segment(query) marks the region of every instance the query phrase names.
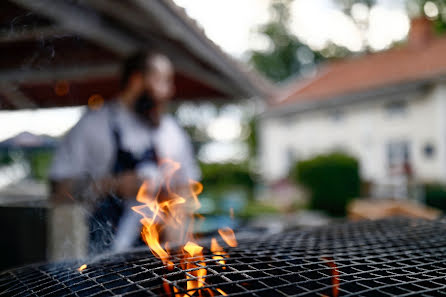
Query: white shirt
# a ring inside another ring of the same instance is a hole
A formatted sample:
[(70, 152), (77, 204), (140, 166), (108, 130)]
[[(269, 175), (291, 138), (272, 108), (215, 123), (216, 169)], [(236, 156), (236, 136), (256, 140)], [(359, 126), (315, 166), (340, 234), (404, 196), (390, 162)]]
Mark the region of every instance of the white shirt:
[(54, 181), (85, 176), (89, 176), (95, 179), (111, 174), (116, 156), (116, 142), (113, 135), (113, 128), (118, 127), (121, 137), (121, 144), (125, 150), (131, 152), (137, 159), (149, 148), (154, 145), (159, 158), (167, 158), (181, 164), (181, 171), (184, 177), (196, 180), (200, 179), (200, 172), (193, 155), (193, 150), (188, 135), (178, 125), (171, 115), (163, 115), (159, 127), (152, 129), (135, 114), (117, 101), (106, 105), (97, 111), (89, 110), (63, 139), (55, 154), (50, 171), (50, 178)]

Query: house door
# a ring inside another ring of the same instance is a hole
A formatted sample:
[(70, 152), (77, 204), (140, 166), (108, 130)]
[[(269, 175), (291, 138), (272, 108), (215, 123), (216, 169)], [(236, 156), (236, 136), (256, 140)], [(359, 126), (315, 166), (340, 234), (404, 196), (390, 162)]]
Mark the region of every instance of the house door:
[(401, 140), (403, 141), (390, 141), (387, 145), (387, 162), (388, 174), (390, 185), (390, 195), (394, 197), (391, 198), (408, 198), (409, 194), (408, 192), (409, 182), (413, 174), (411, 159), (410, 143), (407, 141)]

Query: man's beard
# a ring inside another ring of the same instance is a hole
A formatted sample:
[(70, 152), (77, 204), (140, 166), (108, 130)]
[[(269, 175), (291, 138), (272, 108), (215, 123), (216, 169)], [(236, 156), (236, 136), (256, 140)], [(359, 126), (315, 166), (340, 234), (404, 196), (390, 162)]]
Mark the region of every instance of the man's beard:
[(157, 114), (156, 113), (156, 105), (154, 99), (146, 92), (144, 92), (137, 100), (135, 103), (134, 107), (134, 111), (142, 120), (146, 122), (152, 126), (158, 126), (159, 124), (159, 119)]

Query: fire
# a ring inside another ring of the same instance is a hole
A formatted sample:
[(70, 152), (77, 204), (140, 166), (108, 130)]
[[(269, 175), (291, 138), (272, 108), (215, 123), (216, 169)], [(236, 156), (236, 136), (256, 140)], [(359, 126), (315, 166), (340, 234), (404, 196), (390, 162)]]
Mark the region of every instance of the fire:
[[(227, 253), (225, 252), (224, 251), (222, 247), (220, 246), (215, 238), (212, 238), (211, 243), (211, 251), (215, 256), (212, 257), (213, 259), (218, 261), (218, 263), (223, 265), (226, 263), (223, 259), (225, 258), (223, 257), (227, 257)], [(222, 268), (225, 269), (225, 267)]]
[(233, 230), (227, 227), (228, 228), (219, 229), (218, 231), (220, 235), (227, 244), (232, 247), (236, 247), (238, 244), (234, 234)]
[[(137, 194), (137, 200), (141, 205), (136, 206), (132, 209), (142, 216), (141, 221), (142, 226), (141, 236), (154, 255), (161, 260), (168, 270), (173, 270), (176, 266), (187, 272), (185, 289), (187, 293), (179, 293), (178, 288), (164, 281), (164, 289), (167, 294), (181, 297), (198, 295), (202, 296), (205, 291), (207, 296), (214, 296), (215, 292), (209, 288), (205, 288), (207, 271), (205, 258), (203, 254), (204, 247), (199, 245), (193, 235), (194, 218), (199, 215), (194, 214), (201, 206), (197, 196), (202, 192), (203, 186), (198, 182), (189, 180), (187, 187), (179, 187), (174, 182), (175, 173), (180, 169), (180, 164), (169, 160), (162, 160), (159, 164), (160, 169), (163, 173), (162, 186), (152, 181), (145, 181)], [(227, 262), (223, 261), (228, 255), (214, 238), (211, 242), (210, 250), (213, 254), (212, 258), (223, 265)], [(231, 248), (238, 245), (233, 231), (229, 228), (225, 228), (218, 231), (222, 238)], [(173, 251), (182, 255), (181, 260), (175, 264), (171, 255)], [(223, 290), (215, 288), (222, 295), (227, 295)]]
[(194, 257), (197, 255), (202, 255), (202, 253), (203, 247), (200, 246), (192, 242), (188, 242), (184, 247), (183, 249), (192, 257)]
[(81, 265), (78, 269), (79, 272), (81, 272), (87, 268), (87, 266), (88, 265), (85, 264)]

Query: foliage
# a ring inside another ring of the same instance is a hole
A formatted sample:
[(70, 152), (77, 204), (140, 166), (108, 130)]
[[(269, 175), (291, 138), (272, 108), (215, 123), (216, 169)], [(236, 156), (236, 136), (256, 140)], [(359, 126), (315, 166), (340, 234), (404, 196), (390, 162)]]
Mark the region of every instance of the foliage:
[[(290, 32), (288, 28), (290, 15), (289, 15), (291, 0), (274, 0), (271, 5), (272, 19), (267, 23), (260, 27), (259, 33), (265, 36), (270, 41), (272, 48), (267, 51), (252, 51), (250, 61), (254, 65), (256, 69), (274, 81), (279, 82), (299, 73), (303, 66), (297, 55), (298, 50), (301, 50), (313, 53), (311, 49), (306, 45), (299, 41), (297, 37)], [(314, 54), (312, 63), (315, 63), (322, 59), (321, 54)]]
[[(211, 198), (218, 204), (222, 204), (227, 197), (227, 195), (234, 191), (242, 194), (242, 198), (245, 203), (253, 200), (254, 192), (254, 180), (251, 175), (247, 164), (221, 163), (201, 163), (202, 177), (202, 182), (204, 186), (203, 195)], [(221, 212), (218, 209), (216, 213)]]
[(8, 165), (12, 163), (13, 161), (13, 160), (11, 156), (8, 151), (9, 150), (1, 150), (0, 153), (0, 166), (4, 165)]
[(201, 163), (202, 177), (203, 175), (202, 182), (206, 187), (225, 188), (231, 186), (244, 186), (250, 188), (254, 187), (254, 181), (252, 177), (246, 164), (222, 163)]
[(337, 216), (345, 215), (346, 206), (351, 199), (359, 196), (360, 190), (360, 183), (359, 162), (353, 157), (340, 153), (331, 153), (333, 154), (322, 155), (306, 160), (298, 162), (295, 167), (293, 173), (295, 180), (309, 190), (311, 197), (310, 206), (311, 208), (325, 211), (329, 214)]
[[(430, 2), (436, 6), (439, 12), (438, 16), (431, 18), (433, 21), (434, 27), (437, 33), (441, 34), (446, 33), (446, 0), (405, 0), (406, 5), (408, 13), (412, 17), (420, 16), (421, 15), (425, 15), (424, 7), (427, 2)], [(365, 5), (370, 8), (374, 6), (378, 2), (375, 0), (336, 0), (336, 1), (347, 15), (351, 14), (351, 9), (354, 4), (361, 3)]]
[(246, 141), (248, 145), (250, 157), (255, 158), (257, 154), (258, 146), (258, 142), (257, 127), (258, 129), (257, 123), (258, 125), (256, 118), (252, 118), (249, 122), (248, 124), (249, 128), (249, 135)]
[(360, 3), (370, 8), (376, 4), (376, 0), (336, 0), (336, 3), (340, 5), (344, 12), (344, 13), (349, 14), (350, 14), (352, 6), (355, 4)]
[(239, 217), (245, 218), (249, 218), (258, 217), (264, 215), (276, 215), (281, 212), (276, 207), (255, 201), (250, 200), (248, 203), (239, 215)]
[(426, 205), (443, 210), (441, 211), (446, 212), (446, 186), (442, 184), (438, 183), (429, 183), (431, 184), (426, 184), (424, 185), (424, 189), (425, 201)]
[(438, 16), (432, 18), (434, 25), (435, 31), (440, 34), (442, 34), (446, 32), (446, 0), (408, 0), (408, 6), (409, 8), (412, 3), (412, 7), (414, 7), (418, 8), (418, 12), (414, 12), (420, 15), (425, 13), (424, 8), (427, 2), (431, 2), (433, 4), (437, 7), (439, 13)]
[[(268, 51), (252, 51), (250, 61), (258, 71), (264, 74), (274, 81), (279, 82), (295, 75), (302, 74), (302, 71), (307, 67), (316, 65), (326, 58), (341, 58), (352, 54), (347, 48), (329, 42), (325, 47), (319, 51), (313, 51), (306, 45), (299, 40), (288, 28), (290, 20), (290, 6), (293, 0), (273, 0), (271, 6), (271, 20), (259, 28), (259, 33), (265, 37), (270, 41), (271, 47)], [(425, 14), (424, 8), (427, 2), (436, 6), (438, 10), (438, 16), (431, 16), (435, 30), (439, 34), (446, 33), (446, 0), (405, 0), (409, 15), (413, 17)], [(352, 7), (356, 4), (360, 3), (366, 6), (370, 9), (377, 4), (377, 0), (335, 0), (341, 10), (347, 15), (352, 16)], [(299, 50), (304, 50), (313, 54), (313, 61), (308, 64), (304, 63), (299, 59), (297, 54)], [(368, 27), (368, 20), (358, 21), (352, 17), (352, 21), (365, 33)], [(365, 51), (369, 50), (366, 44)]]
[(31, 173), (32, 177), (38, 180), (45, 181), (48, 179), (48, 175), (50, 166), (52, 160), (53, 152), (50, 150), (37, 150), (29, 154), (29, 160), (31, 168)]
[(20, 162), (24, 161), (30, 165), (30, 177), (42, 181), (46, 181), (48, 177), (49, 170), (53, 154), (53, 148), (34, 148), (20, 149), (14, 148), (16, 149), (4, 149), (0, 150), (0, 166), (13, 164), (15, 162)]

